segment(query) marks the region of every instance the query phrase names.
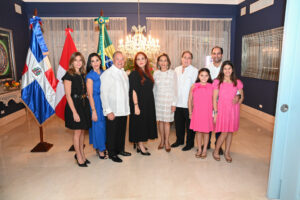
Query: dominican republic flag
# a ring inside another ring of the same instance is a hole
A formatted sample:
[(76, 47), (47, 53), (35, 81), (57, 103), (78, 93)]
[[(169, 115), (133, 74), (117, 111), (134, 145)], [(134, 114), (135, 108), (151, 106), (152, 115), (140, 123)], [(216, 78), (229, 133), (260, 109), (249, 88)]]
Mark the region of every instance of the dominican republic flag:
[(65, 28), (66, 37), (59, 65), (57, 72), (58, 86), (57, 84), (56, 94), (55, 111), (57, 116), (64, 120), (65, 120), (64, 115), (66, 102), (66, 98), (64, 88), (63, 81), (61, 80), (64, 75), (69, 68), (69, 61), (72, 54), (77, 51), (76, 47), (72, 39), (70, 32), (74, 32), (71, 28), (67, 28), (66, 30)]
[(34, 115), (39, 123), (41, 124), (47, 120), (51, 116), (55, 113), (55, 96), (57, 81), (54, 75), (49, 59), (47, 55), (48, 50), (44, 40), (41, 28), (41, 20), (38, 16), (34, 16), (30, 20), (30, 27), (32, 31), (30, 46), (28, 52), (25, 65), (23, 70), (22, 77), (22, 98), (24, 102)]

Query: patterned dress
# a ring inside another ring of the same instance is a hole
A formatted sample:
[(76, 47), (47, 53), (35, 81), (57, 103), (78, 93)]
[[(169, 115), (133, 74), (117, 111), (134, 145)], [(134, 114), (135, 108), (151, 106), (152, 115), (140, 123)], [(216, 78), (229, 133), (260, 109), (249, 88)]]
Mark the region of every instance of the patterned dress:
[(171, 106), (176, 106), (177, 96), (177, 79), (176, 74), (174, 70), (170, 69), (164, 72), (163, 72), (159, 70), (155, 71), (154, 74), (154, 94), (156, 110), (156, 117), (158, 121), (169, 122), (175, 121), (174, 120), (174, 112), (171, 112)]

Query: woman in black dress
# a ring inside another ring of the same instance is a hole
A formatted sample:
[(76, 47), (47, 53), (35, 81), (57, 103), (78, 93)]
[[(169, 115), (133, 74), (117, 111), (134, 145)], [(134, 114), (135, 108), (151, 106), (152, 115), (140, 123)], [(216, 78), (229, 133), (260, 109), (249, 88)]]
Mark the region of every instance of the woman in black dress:
[(70, 129), (74, 130), (74, 135), (73, 139), (74, 147), (76, 152), (75, 156), (78, 166), (82, 167), (86, 167), (91, 162), (87, 160), (85, 156), (83, 147), (84, 143), (84, 130), (88, 130), (91, 126), (90, 110), (89, 106), (89, 102), (86, 96), (85, 74), (86, 74), (84, 67), (85, 65), (85, 61), (83, 56), (80, 52), (76, 52), (71, 55), (69, 63), (69, 68), (66, 74), (62, 78), (64, 85), (67, 102), (65, 109), (65, 126)]
[(134, 143), (138, 143), (137, 152), (141, 152), (142, 155), (151, 155), (146, 149), (143, 143), (149, 139), (153, 139), (157, 138), (157, 130), (155, 108), (153, 89), (154, 80), (152, 75), (149, 69), (149, 62), (146, 54), (142, 52), (138, 52), (135, 56), (134, 61), (134, 69), (129, 76), (130, 90), (129, 94), (130, 100), (130, 107), (131, 115), (130, 113), (129, 132), (129, 140)]

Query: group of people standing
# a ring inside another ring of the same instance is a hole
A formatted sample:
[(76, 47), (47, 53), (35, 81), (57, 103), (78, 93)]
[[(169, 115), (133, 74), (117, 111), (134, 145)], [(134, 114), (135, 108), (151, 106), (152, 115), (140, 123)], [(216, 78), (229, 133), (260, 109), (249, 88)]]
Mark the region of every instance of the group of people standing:
[[(84, 130), (89, 130), (89, 141), (94, 147), (100, 159), (110, 159), (115, 162), (122, 162), (120, 156), (131, 156), (131, 153), (125, 151), (125, 138), (127, 119), (129, 114), (129, 141), (133, 143), (138, 153), (145, 156), (151, 155), (144, 143), (148, 140), (157, 138), (159, 131), (161, 139), (157, 149), (164, 149), (168, 153), (173, 148), (183, 145), (186, 133), (186, 144), (182, 150), (187, 151), (193, 148), (195, 135), (198, 147), (196, 158), (207, 158), (207, 151), (210, 147), (211, 132), (216, 131), (216, 140), (213, 158), (218, 161), (223, 151), (221, 147), (225, 140), (224, 158), (227, 162), (231, 162), (230, 149), (232, 138), (232, 133), (238, 130), (239, 122), (239, 105), (243, 100), (242, 82), (236, 78), (233, 65), (229, 60), (222, 63), (223, 48), (216, 46), (211, 51), (212, 61), (211, 65), (198, 70), (192, 65), (193, 54), (189, 51), (183, 51), (181, 58), (182, 65), (172, 70), (169, 56), (164, 53), (157, 57), (157, 70), (152, 74), (150, 70), (150, 61), (145, 53), (139, 51), (134, 57), (134, 70), (128, 75), (124, 70), (125, 59), (121, 51), (116, 51), (113, 56), (113, 65), (105, 71), (102, 70), (102, 62), (100, 56), (95, 53), (89, 55), (86, 70), (84, 57), (78, 51), (70, 57), (69, 69), (63, 78), (67, 102), (65, 110), (65, 127), (75, 130), (73, 140), (76, 153), (74, 157), (79, 167), (87, 167), (90, 162), (86, 157), (84, 151)], [(175, 118), (176, 140), (171, 146), (169, 142), (170, 124)]]

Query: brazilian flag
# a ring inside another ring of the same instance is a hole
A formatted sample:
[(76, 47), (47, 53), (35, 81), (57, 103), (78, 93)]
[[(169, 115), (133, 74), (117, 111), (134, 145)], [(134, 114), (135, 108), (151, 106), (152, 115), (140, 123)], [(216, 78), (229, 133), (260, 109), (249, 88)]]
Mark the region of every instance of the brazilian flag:
[[(112, 58), (115, 51), (115, 49), (109, 37), (105, 24), (105, 23), (109, 22), (108, 17), (99, 16), (101, 17), (98, 18), (94, 20), (99, 24), (100, 33), (99, 31), (99, 38), (97, 52), (101, 57), (102, 61), (102, 65), (104, 70), (112, 66), (113, 63)], [(104, 59), (105, 61), (105, 65), (103, 65), (104, 63)]]

